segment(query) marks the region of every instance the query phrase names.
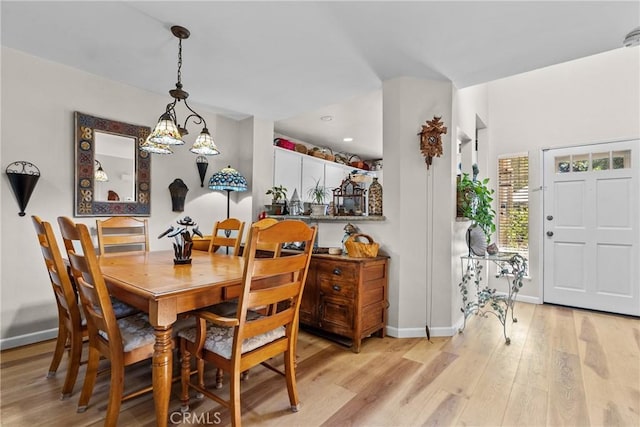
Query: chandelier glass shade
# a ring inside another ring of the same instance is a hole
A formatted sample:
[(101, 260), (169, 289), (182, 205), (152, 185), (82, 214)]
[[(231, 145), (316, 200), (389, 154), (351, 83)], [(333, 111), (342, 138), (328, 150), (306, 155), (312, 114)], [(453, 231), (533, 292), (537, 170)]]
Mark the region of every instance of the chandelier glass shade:
[[(205, 119), (189, 106), (187, 100), (189, 93), (183, 89), (181, 81), (182, 53), (182, 41), (190, 36), (189, 30), (180, 26), (171, 26), (171, 33), (179, 39), (177, 79), (176, 87), (168, 92), (174, 100), (166, 106), (166, 110), (160, 117), (156, 126), (145, 142), (140, 146), (141, 150), (157, 154), (172, 154), (171, 146), (184, 144), (183, 136), (188, 135), (187, 124), (190, 120), (197, 125), (202, 123), (203, 127), (190, 150), (193, 154), (216, 155), (220, 153), (207, 128)], [(182, 126), (179, 125), (175, 109), (176, 105), (182, 101), (189, 112)]]
[(210, 155), (216, 155), (220, 153), (213, 139), (209, 133), (208, 129), (205, 127), (200, 134), (196, 139), (193, 145), (190, 150), (193, 154)]
[(106, 182), (109, 180), (108, 176), (104, 170), (103, 169), (101, 164), (98, 160), (94, 160), (94, 164), (95, 172), (94, 177), (96, 182)]
[(149, 137), (149, 141), (156, 144), (169, 145), (183, 145), (184, 142), (178, 128), (169, 113), (164, 113), (160, 118), (155, 128)]

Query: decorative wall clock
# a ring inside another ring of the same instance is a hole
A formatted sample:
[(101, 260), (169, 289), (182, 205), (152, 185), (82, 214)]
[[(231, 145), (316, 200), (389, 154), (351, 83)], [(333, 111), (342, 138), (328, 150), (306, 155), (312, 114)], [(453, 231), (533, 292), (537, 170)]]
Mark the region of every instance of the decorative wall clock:
[(425, 157), (425, 161), (429, 170), (433, 157), (440, 157), (443, 153), (441, 135), (447, 133), (447, 129), (441, 121), (441, 117), (434, 116), (434, 118), (430, 121), (426, 121), (426, 125), (422, 125), (422, 131), (417, 135), (420, 135), (420, 150)]

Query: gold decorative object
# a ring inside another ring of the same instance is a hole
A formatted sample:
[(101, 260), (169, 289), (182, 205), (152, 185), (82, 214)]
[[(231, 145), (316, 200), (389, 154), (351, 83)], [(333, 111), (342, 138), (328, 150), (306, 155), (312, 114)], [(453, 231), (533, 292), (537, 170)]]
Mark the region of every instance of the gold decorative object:
[(429, 170), (433, 157), (440, 157), (443, 153), (441, 135), (447, 133), (447, 129), (441, 121), (441, 117), (434, 116), (433, 120), (429, 121), (426, 121), (427, 125), (422, 125), (422, 131), (417, 135), (420, 135), (420, 150), (425, 157), (425, 161)]
[(368, 210), (368, 214), (371, 216), (379, 216), (383, 215), (383, 192), (382, 185), (378, 182), (378, 178), (374, 176), (373, 181), (369, 187)]

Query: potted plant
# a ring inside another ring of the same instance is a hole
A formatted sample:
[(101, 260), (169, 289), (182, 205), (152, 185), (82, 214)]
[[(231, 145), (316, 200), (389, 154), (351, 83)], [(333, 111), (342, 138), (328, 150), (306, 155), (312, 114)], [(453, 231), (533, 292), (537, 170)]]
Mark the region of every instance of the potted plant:
[(320, 185), (320, 180), (318, 179), (313, 187), (308, 190), (308, 195), (311, 200), (311, 207), (312, 215), (317, 216), (321, 216), (326, 214), (326, 208), (327, 206), (325, 202), (326, 196), (327, 198), (328, 191), (325, 186)]
[[(477, 255), (483, 255), (492, 234), (497, 230), (494, 222), (495, 212), (491, 204), (493, 200), (494, 189), (488, 187), (489, 179), (479, 180), (469, 178), (469, 174), (464, 173), (457, 184), (458, 200), (458, 214), (469, 219), (472, 223), (467, 232), (467, 241), (470, 251)], [(483, 242), (475, 241), (480, 233), (474, 228), (479, 228), (484, 238)]]
[(283, 185), (277, 185), (279, 186), (274, 186), (267, 190), (266, 195), (272, 195), (272, 203), (269, 210), (271, 214), (276, 215), (280, 215), (284, 214), (286, 204), (287, 190)]

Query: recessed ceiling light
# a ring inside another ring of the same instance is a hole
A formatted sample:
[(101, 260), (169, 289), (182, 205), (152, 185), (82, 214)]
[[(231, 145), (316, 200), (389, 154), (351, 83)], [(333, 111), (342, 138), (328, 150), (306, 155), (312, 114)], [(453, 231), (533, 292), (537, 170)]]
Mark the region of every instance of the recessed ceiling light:
[(331, 121), (333, 118), (333, 116), (329, 115), (324, 115), (326, 116), (322, 116), (321, 115), (320, 120), (325, 121)]
[(353, 140), (353, 138), (351, 137), (345, 137), (344, 139), (343, 137), (343, 142), (352, 142)]

